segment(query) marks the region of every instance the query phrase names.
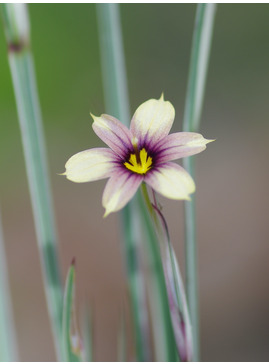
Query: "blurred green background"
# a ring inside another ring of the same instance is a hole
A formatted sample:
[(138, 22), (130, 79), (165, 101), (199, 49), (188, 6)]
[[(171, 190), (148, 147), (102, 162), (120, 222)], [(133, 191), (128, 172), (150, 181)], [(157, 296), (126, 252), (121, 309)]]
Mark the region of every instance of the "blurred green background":
[[(268, 169), (269, 101), (269, 4), (219, 4), (217, 10), (201, 131), (206, 138), (217, 138), (206, 151), (197, 157), (197, 214), (198, 226), (202, 361), (267, 361), (269, 357), (269, 224)], [(73, 184), (57, 174), (63, 172), (66, 160), (76, 152), (103, 144), (93, 133), (89, 113), (100, 114), (106, 111), (104, 105), (95, 4), (30, 4), (32, 47), (35, 63), (46, 138), (58, 228), (63, 277), (65, 276), (72, 257), (77, 257), (77, 304), (80, 314), (86, 302), (94, 307), (94, 322), (95, 360), (109, 361), (116, 360), (116, 338), (122, 306), (128, 307), (128, 296), (120, 247), (117, 214), (102, 220), (101, 197), (105, 181), (89, 184)], [(49, 361), (55, 359), (42, 286), (42, 282), (19, 129), (3, 31), (3, 26), (0, 35), (0, 163), (1, 167), (0, 198), (20, 359), (24, 361)], [(162, 92), (175, 106), (176, 118), (173, 130), (181, 130), (191, 43), (196, 4), (124, 4), (120, 6), (132, 113), (146, 99), (159, 97)], [(184, 264), (182, 203), (162, 200), (174, 243), (183, 272)], [(128, 345), (129, 359), (133, 358), (134, 349), (129, 320), (128, 327)]]

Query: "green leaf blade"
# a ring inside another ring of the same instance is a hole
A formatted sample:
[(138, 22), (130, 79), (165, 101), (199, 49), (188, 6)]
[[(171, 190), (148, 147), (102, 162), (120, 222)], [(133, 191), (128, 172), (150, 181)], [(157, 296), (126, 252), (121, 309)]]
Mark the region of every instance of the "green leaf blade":
[[(62, 335), (63, 339), (63, 350), (65, 361), (72, 362), (78, 362), (82, 361), (81, 352), (77, 354), (74, 351), (74, 341), (72, 344), (71, 334), (71, 330), (73, 311), (74, 307), (75, 277), (75, 267), (73, 262), (69, 269), (66, 280), (64, 296), (63, 313), (63, 331)], [(78, 340), (77, 341), (76, 346), (76, 350), (81, 350), (79, 347), (79, 343), (80, 339), (77, 333), (74, 339)]]

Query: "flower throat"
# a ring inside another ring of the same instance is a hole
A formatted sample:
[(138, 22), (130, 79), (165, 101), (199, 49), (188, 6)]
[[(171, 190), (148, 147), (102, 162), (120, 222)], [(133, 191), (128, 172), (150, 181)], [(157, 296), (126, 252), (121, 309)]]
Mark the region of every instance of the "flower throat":
[(129, 161), (124, 163), (125, 167), (133, 172), (137, 173), (138, 174), (145, 174), (151, 169), (152, 165), (152, 157), (148, 156), (147, 152), (145, 148), (134, 154), (130, 154)]

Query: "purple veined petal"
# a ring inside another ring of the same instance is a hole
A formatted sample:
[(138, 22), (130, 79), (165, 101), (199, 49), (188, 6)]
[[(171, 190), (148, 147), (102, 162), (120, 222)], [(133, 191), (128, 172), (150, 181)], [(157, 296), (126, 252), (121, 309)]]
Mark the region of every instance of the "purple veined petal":
[(156, 166), (146, 174), (145, 178), (145, 182), (157, 192), (166, 197), (171, 199), (180, 200), (191, 200), (189, 195), (195, 191), (195, 185), (193, 180), (191, 176), (180, 166), (172, 162), (168, 162), (163, 164)]
[(133, 148), (131, 141), (132, 137), (130, 130), (118, 120), (110, 115), (103, 114), (99, 117), (95, 117), (97, 116), (91, 115), (95, 121), (92, 125), (94, 131), (100, 139), (104, 142), (116, 153), (122, 158), (126, 158), (126, 156)]
[(67, 162), (65, 166), (66, 170), (64, 174), (70, 180), (77, 183), (88, 182), (94, 181), (110, 177), (113, 173), (114, 170), (118, 168), (119, 158), (114, 152), (107, 148), (94, 148), (92, 149), (86, 150), (78, 153), (72, 156)]
[(105, 209), (106, 209), (104, 217), (108, 216), (112, 212), (118, 211), (122, 208), (129, 202), (136, 192), (140, 185), (143, 180), (143, 175), (136, 174), (128, 171), (128, 170), (123, 168), (119, 168), (112, 176), (107, 183), (105, 189), (103, 193), (103, 197), (102, 202)]
[(142, 147), (146, 144), (154, 145), (157, 142), (164, 137), (168, 135), (173, 123), (175, 115), (175, 111), (173, 105), (168, 101), (164, 101), (163, 94), (159, 100), (153, 99), (148, 100), (139, 106), (134, 115), (132, 119), (130, 128), (133, 135), (138, 141), (139, 147)]
[(206, 149), (206, 144), (213, 141), (204, 138), (201, 134), (197, 133), (189, 132), (179, 132), (171, 134), (160, 140), (154, 148), (154, 152), (156, 155), (156, 162), (161, 163), (193, 155), (199, 153), (205, 149)]

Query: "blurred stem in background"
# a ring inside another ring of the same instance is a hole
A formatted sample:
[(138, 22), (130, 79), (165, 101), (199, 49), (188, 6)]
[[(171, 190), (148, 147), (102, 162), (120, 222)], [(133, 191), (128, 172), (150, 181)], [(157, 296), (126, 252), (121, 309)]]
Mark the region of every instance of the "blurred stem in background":
[[(183, 123), (183, 130), (190, 132), (198, 132), (200, 121), (204, 95), (206, 77), (207, 73), (209, 56), (213, 31), (213, 26), (216, 8), (216, 4), (198, 4), (197, 7), (194, 32), (193, 36), (190, 65)], [(185, 216), (185, 244), (186, 266), (186, 282), (187, 298), (190, 312), (191, 322), (193, 329), (194, 357), (194, 361), (199, 361), (199, 320), (197, 270), (197, 255), (196, 232), (195, 209), (195, 198), (192, 196), (192, 200), (184, 202)], [(194, 177), (194, 157), (188, 157), (183, 159), (183, 164), (186, 170)]]
[[(123, 47), (120, 23), (119, 4), (97, 4), (97, 10), (99, 30), (102, 70), (106, 108), (107, 112), (118, 118), (127, 126), (130, 120), (129, 101)], [(138, 245), (140, 237), (139, 233), (136, 202), (132, 201), (124, 209), (121, 213), (121, 217), (123, 236), (125, 244), (123, 248), (125, 256), (127, 273), (132, 305), (132, 309), (135, 331), (136, 349), (137, 361), (149, 361), (151, 358), (149, 347), (149, 323), (146, 302), (146, 293), (141, 268), (140, 249)]]
[(54, 215), (52, 205), (52, 198), (50, 189), (41, 116), (36, 85), (33, 61), (30, 49), (29, 24), (26, 4), (13, 4), (2, 4), (2, 11), (7, 41), (9, 61), (15, 94), (20, 125), (25, 159), (29, 186), (37, 236), (38, 245), (41, 262), (46, 296), (50, 320), (54, 337), (54, 341), (57, 354), (59, 360), (63, 359), (61, 345), (62, 298), (62, 288), (60, 276), (60, 269), (58, 260), (57, 243), (54, 221)]
[[(150, 305), (153, 311), (152, 321), (155, 340), (156, 357), (158, 361), (173, 361), (177, 359), (174, 337), (171, 322), (167, 296), (159, 250), (154, 230), (146, 214), (145, 208), (141, 199), (134, 198), (124, 209), (121, 214), (122, 222), (122, 229), (125, 242), (124, 248), (128, 280), (132, 305), (132, 310), (135, 330), (136, 348), (136, 360), (141, 361), (153, 360), (150, 350), (149, 335), (149, 325), (144, 278), (142, 273), (140, 235), (141, 219), (148, 238), (143, 237), (144, 248), (147, 252), (147, 266), (150, 271), (150, 287), (151, 294), (149, 295)], [(97, 9), (100, 39), (101, 56), (105, 97), (107, 112), (121, 120), (125, 125), (129, 127), (130, 117), (127, 83), (120, 23), (119, 4), (97, 4)]]
[(1, 214), (0, 217), (0, 362), (13, 362), (18, 360), (16, 339), (15, 334), (13, 316), (11, 311), (12, 307), (9, 285), (7, 265), (4, 242), (3, 231), (2, 233)]

